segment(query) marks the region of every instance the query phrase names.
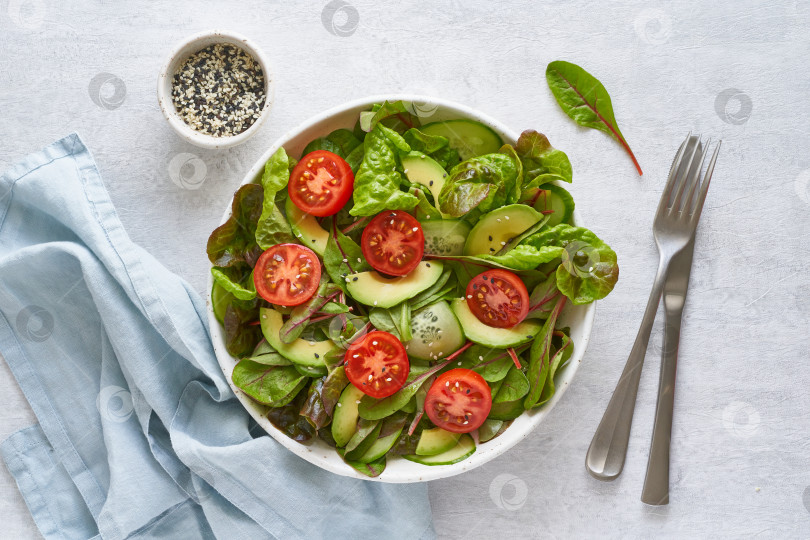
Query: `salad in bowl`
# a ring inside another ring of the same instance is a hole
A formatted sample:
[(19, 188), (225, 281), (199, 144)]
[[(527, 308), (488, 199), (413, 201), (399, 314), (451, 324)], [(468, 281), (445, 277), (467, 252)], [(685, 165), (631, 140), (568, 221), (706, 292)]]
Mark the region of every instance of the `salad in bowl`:
[(455, 106), (417, 108), (412, 101), (395, 100), (351, 107), (298, 130), (275, 148), (235, 194), (225, 220), (210, 236), (206, 250), (212, 265), (211, 312), (217, 322), (211, 330), (220, 362), (239, 398), (268, 433), (301, 456), (338, 473), (390, 481), (419, 481), (461, 472), (480, 455), (477, 465), (510, 448), (534, 426), (567, 381), (564, 365), (581, 358), (593, 314), (588, 305), (610, 293), (618, 278), (617, 254), (590, 230), (576, 225), (573, 198), (563, 186), (572, 181), (572, 167), (565, 153), (552, 147), (545, 135), (529, 129), (515, 138)]

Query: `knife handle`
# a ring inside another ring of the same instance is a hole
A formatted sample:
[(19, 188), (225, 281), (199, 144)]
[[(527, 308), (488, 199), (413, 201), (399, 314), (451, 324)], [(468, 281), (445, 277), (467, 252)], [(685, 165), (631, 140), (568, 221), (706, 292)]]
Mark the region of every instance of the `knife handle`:
[(645, 479), (641, 498), (642, 502), (651, 505), (666, 505), (669, 501), (669, 483), (670, 445), (673, 419), (674, 399), (677, 360), (681, 323), (681, 312), (679, 308), (676, 313), (666, 312), (659, 386), (651, 445)]

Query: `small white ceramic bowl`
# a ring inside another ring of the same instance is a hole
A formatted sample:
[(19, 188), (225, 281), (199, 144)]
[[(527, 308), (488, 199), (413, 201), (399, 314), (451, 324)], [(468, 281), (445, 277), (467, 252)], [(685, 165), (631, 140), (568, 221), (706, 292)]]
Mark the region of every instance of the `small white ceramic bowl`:
[[(158, 78), (157, 93), (160, 109), (170, 125), (181, 138), (199, 147), (211, 149), (220, 149), (234, 146), (243, 143), (257, 132), (269, 114), (274, 98), (274, 80), (267, 59), (257, 46), (245, 37), (235, 33), (215, 30), (194, 34), (175, 47), (162, 68)], [(183, 121), (177, 113), (172, 100), (172, 85), (175, 72), (190, 55), (206, 47), (218, 43), (228, 43), (243, 49), (257, 61), (261, 67), (265, 78), (265, 103), (253, 125), (243, 132), (233, 136), (215, 137), (196, 131)]]
[[(223, 329), (214, 315), (209, 292), (207, 303), (212, 342), (220, 365), (236, 396), (251, 415), (274, 439), (302, 458), (322, 468), (337, 474), (366, 480), (394, 483), (407, 483), (427, 481), (453, 476), (480, 466), (509, 450), (535, 429), (562, 397), (574, 377), (587, 347), (593, 323), (595, 310), (594, 304), (583, 306), (566, 305), (559, 320), (560, 326), (569, 326), (575, 349), (568, 363), (556, 376), (557, 390), (552, 399), (545, 405), (521, 415), (497, 438), (479, 445), (474, 454), (459, 463), (441, 466), (428, 466), (408, 461), (400, 457), (389, 458), (384, 472), (376, 478), (370, 478), (357, 472), (343, 461), (333, 448), (317, 438), (306, 445), (292, 440), (270, 423), (266, 416), (268, 408), (253, 401), (232, 383), (231, 376), (236, 360), (226, 352)], [(410, 104), (411, 111), (421, 117), (424, 123), (457, 118), (473, 119), (488, 125), (507, 143), (515, 144), (518, 133), (482, 113), (462, 105), (430, 97), (407, 95), (372, 96), (348, 103), (319, 114), (283, 136), (261, 156), (243, 179), (242, 184), (256, 182), (260, 177), (267, 161), (282, 145), (291, 156), (298, 158), (306, 145), (312, 140), (339, 128), (352, 129), (361, 111), (368, 110), (372, 104), (389, 100), (402, 100)], [(227, 207), (222, 223), (230, 216), (231, 200), (222, 202)], [(213, 279), (209, 276), (208, 291), (213, 287)], [(579, 216), (575, 211), (574, 222), (579, 223)]]

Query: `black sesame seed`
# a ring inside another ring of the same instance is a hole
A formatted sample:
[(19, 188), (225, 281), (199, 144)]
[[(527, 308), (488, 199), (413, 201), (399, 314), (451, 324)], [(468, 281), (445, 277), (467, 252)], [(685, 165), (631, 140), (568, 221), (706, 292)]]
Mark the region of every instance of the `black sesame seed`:
[(320, 357), (318, 353), (314, 353), (314, 355), (316, 359), (320, 358)]
[(358, 277), (354, 277), (353, 280), (354, 281), (358, 281)]
[(426, 267), (430, 267), (430, 263), (426, 263)]
[(434, 182), (432, 179), (429, 183), (429, 186), (432, 186)]

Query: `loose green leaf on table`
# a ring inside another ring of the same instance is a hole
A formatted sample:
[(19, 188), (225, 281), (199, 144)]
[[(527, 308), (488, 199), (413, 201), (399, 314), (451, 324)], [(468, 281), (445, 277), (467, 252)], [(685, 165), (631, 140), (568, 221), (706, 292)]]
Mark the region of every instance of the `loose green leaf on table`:
[(580, 125), (600, 130), (607, 133), (621, 144), (629, 155), (639, 174), (643, 174), (639, 164), (619, 128), (615, 118), (610, 96), (601, 82), (592, 75), (579, 66), (565, 61), (554, 61), (549, 64), (546, 71), (547, 82), (555, 98), (565, 113)]

